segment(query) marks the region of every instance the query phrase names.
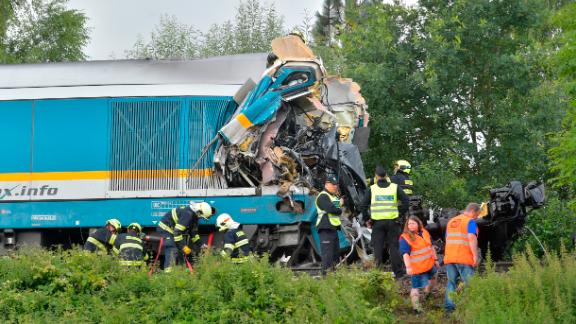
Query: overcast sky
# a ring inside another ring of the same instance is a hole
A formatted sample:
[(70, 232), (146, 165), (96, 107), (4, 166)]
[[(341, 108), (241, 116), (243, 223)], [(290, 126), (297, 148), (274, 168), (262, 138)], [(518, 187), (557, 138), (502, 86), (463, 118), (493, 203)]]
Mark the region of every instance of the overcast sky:
[[(227, 20), (233, 19), (240, 0), (100, 0), (69, 0), (68, 7), (79, 10), (85, 13), (89, 19), (88, 25), (91, 29), (90, 42), (85, 49), (90, 60), (99, 60), (125, 57), (125, 51), (131, 49), (139, 34), (148, 39), (150, 33), (158, 23), (163, 14), (175, 15), (179, 21), (205, 31), (214, 23), (221, 23)], [(276, 8), (284, 18), (285, 26), (289, 28), (299, 25), (303, 22), (306, 10), (312, 15), (322, 7), (322, 0), (269, 0), (262, 3), (274, 3)]]

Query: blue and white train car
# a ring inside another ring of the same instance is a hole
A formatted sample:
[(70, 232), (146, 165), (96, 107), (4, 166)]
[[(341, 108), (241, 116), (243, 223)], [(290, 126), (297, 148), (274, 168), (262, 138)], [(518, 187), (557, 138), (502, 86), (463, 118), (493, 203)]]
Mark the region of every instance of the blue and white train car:
[[(304, 192), (296, 198), (305, 206), (304, 213), (281, 212), (279, 196), (263, 187), (229, 188), (213, 174), (213, 148), (196, 168), (192, 169), (203, 149), (231, 117), (238, 106), (236, 95), (248, 79), (258, 80), (265, 67), (266, 57), (262, 53), (189, 61), (108, 61), (12, 65), (0, 66), (0, 129), (2, 133), (0, 169), (0, 247), (9, 247), (21, 241), (44, 245), (80, 243), (90, 228), (101, 227), (108, 218), (117, 218), (124, 224), (136, 222), (153, 229), (163, 213), (190, 200), (209, 201), (220, 213), (227, 212), (244, 224), (274, 225), (274, 234), (265, 238), (276, 241), (276, 247), (283, 246), (293, 250), (303, 241), (299, 223), (311, 221), (315, 216), (313, 197)], [(270, 228), (254, 226), (250, 231), (269, 231)]]

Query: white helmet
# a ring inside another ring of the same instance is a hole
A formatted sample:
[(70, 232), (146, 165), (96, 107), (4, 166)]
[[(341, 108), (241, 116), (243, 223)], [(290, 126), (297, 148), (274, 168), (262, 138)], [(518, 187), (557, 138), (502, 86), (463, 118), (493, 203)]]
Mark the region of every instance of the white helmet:
[(197, 203), (193, 201), (190, 201), (189, 205), (190, 207), (198, 216), (206, 219), (213, 215), (214, 211), (214, 210), (208, 203), (204, 202)]
[(230, 215), (226, 213), (222, 213), (217, 217), (216, 221), (216, 225), (219, 229), (220, 232), (225, 231), (229, 229), (230, 227), (234, 222), (234, 221)]

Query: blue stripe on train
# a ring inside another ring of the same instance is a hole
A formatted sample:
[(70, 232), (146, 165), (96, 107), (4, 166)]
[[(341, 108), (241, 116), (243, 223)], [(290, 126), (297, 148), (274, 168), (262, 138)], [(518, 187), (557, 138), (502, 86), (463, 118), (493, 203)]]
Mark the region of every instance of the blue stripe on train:
[[(301, 221), (310, 222), (315, 219), (316, 213), (315, 208), (307, 208), (303, 214), (283, 213), (276, 211), (276, 205), (280, 200), (275, 194), (265, 196), (173, 198), (108, 199), (104, 200), (26, 202), (0, 203), (0, 228), (48, 228), (81, 227), (98, 227), (103, 225), (107, 219), (118, 218), (125, 226), (132, 222), (138, 222), (144, 226), (154, 226), (164, 213), (168, 211), (173, 207), (186, 204), (190, 200), (203, 200), (211, 203), (217, 209), (217, 214), (225, 212), (230, 214), (239, 222), (245, 224), (291, 224)], [(309, 196), (300, 196), (295, 198), (304, 201), (307, 207), (311, 202)], [(213, 217), (203, 224), (213, 224), (215, 217)]]

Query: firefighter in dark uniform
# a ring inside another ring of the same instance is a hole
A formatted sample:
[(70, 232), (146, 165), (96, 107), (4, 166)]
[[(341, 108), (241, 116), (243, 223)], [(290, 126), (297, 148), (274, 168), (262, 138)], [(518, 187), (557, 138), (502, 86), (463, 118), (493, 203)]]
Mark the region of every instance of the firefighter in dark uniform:
[(404, 191), (407, 195), (412, 196), (414, 193), (414, 183), (410, 178), (411, 170), (411, 166), (409, 162), (405, 160), (399, 160), (394, 163), (394, 175), (390, 178), (391, 182), (396, 184), (400, 186)]
[(336, 176), (331, 174), (327, 176), (324, 186), (325, 189), (318, 195), (315, 202), (318, 216), (317, 217), (316, 225), (320, 239), (320, 246), (322, 261), (322, 272), (325, 274), (328, 269), (333, 269), (339, 260), (340, 250), (340, 245), (337, 231), (340, 229), (341, 223), (340, 219), (342, 202), (339, 196), (338, 183)]
[(121, 265), (129, 267), (139, 267), (143, 266), (148, 258), (148, 255), (145, 250), (143, 242), (141, 238), (142, 228), (138, 223), (131, 223), (127, 229), (127, 233), (119, 234), (117, 238), (113, 249), (115, 254), (119, 257)]
[(171, 272), (176, 262), (178, 255), (187, 258), (193, 250), (187, 244), (184, 239), (184, 234), (189, 233), (196, 251), (200, 251), (201, 241), (198, 232), (198, 225), (199, 217), (206, 219), (210, 217), (214, 212), (214, 208), (204, 201), (198, 203), (191, 201), (189, 205), (173, 209), (165, 214), (158, 224), (157, 231), (164, 237), (164, 249), (165, 253), (164, 266), (164, 272)]
[(216, 220), (216, 225), (219, 229), (220, 232), (225, 232), (223, 241), (224, 245), (221, 254), (224, 257), (229, 258), (236, 263), (241, 263), (247, 260), (250, 253), (249, 240), (245, 233), (241, 228), (241, 224), (235, 222), (229, 214), (223, 212)]
[(401, 188), (396, 184), (387, 181), (387, 174), (385, 170), (382, 166), (377, 166), (376, 173), (377, 183), (368, 188), (360, 206), (360, 210), (365, 216), (370, 210), (370, 216), (372, 224), (372, 233), (371, 240), (373, 245), (375, 258), (377, 266), (382, 266), (383, 262), (383, 258), (386, 248), (390, 258), (393, 272), (398, 279), (404, 276), (403, 261), (399, 252), (399, 240), (402, 230), (403, 217), (408, 210), (409, 198)]
[(95, 252), (107, 254), (113, 247), (117, 237), (117, 233), (121, 230), (121, 224), (119, 220), (115, 219), (108, 219), (105, 226), (100, 228), (91, 234), (89, 236), (84, 246), (84, 250), (91, 252)]

